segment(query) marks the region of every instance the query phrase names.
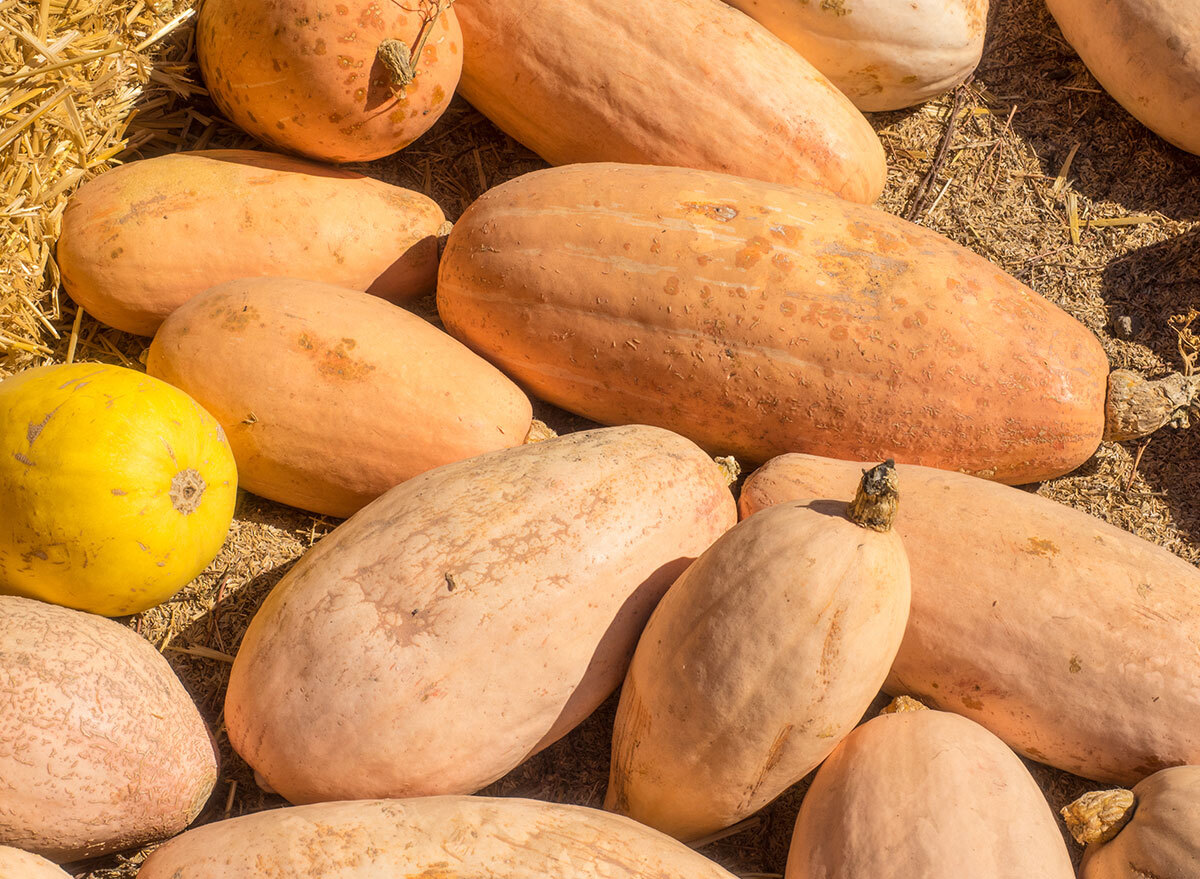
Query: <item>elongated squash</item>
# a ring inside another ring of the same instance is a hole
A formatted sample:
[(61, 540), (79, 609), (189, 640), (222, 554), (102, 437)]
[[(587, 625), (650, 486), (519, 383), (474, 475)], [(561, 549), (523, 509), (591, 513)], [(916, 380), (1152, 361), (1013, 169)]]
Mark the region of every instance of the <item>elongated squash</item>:
[(805, 796), (797, 821), (787, 862), (786, 879), (826, 879), (830, 877), (910, 877), (924, 879), (1073, 879), (1074, 873), (1065, 844), (1042, 792), (1016, 755), (984, 728), (957, 715), (927, 710), (911, 699), (855, 729), (822, 765)]
[(1142, 780), (1131, 790), (1113, 790), (1087, 794), (1061, 810), (1068, 827), (1078, 842), (1087, 846), (1079, 875), (1080, 879), (1134, 879), (1188, 877), (1200, 875), (1200, 766), (1190, 765), (1164, 769)]
[(789, 44), (864, 111), (895, 110), (925, 101), (957, 86), (975, 70), (982, 54), (988, 11), (988, 0), (923, 0), (919, 2), (898, 2), (894, 0), (836, 0), (832, 2), (811, 2), (807, 0), (725, 0), (758, 21)]
[(1200, 154), (1200, 4), (1170, 0), (1047, 0), (1047, 5), (1066, 38), (1107, 92), (1143, 124), (1172, 144), (1190, 152)]
[[(905, 496), (896, 524), (912, 563), (912, 607), (904, 640), (885, 687), (891, 693), (915, 694), (928, 703), (978, 721), (1025, 756), (1089, 778), (1130, 784), (1168, 765), (1200, 762), (1200, 652), (1200, 571), (1165, 550), (1081, 512), (1029, 493), (966, 476), (920, 467), (897, 467)], [(775, 504), (851, 491), (864, 465), (800, 455), (785, 455), (770, 462), (746, 479), (739, 504), (744, 517)]]
[(60, 862), (92, 857), (132, 847), (179, 833), (197, 816), (214, 787), (217, 771), (217, 753), (195, 705), (159, 651), (129, 628), (105, 618), (20, 597), (0, 596), (0, 846), (14, 846)]
[(449, 0), (426, 0), (416, 3), (374, 0), (207, 0), (200, 6), (196, 34), (197, 57), (210, 94), (225, 115), (254, 136), (281, 149), (332, 162), (368, 161), (389, 155), (408, 145), (432, 126), (449, 105), (462, 68), (462, 36)]
[(253, 276), (289, 276), (346, 286), (401, 303), (432, 291), (436, 276), (437, 236), (445, 221), (441, 209), (426, 196), (350, 172), (271, 153), (237, 150), (174, 153), (121, 166), (88, 182), (72, 196), (65, 211), (57, 255), (68, 295), (102, 322), (133, 334), (152, 335), (165, 317), (191, 297), (218, 283)]
[(872, 203), (881, 191), (886, 177), (884, 152), (872, 128), (848, 99), (804, 59), (759, 24), (717, 0), (652, 0), (545, 2), (541, 0), (459, 0), (455, 5), (467, 44), (460, 92), (497, 126), (553, 164), (612, 161), (701, 168), (787, 184), (807, 184), (857, 202)]
[(39, 856), (17, 849), (0, 845), (0, 879), (72, 879), (69, 875), (51, 862)]
[(269, 785), (293, 802), (474, 792), (565, 734), (605, 699), (621, 681), (638, 635), (662, 593), (693, 559), (735, 522), (734, 504), (720, 468), (689, 441), (655, 427), (633, 426), (576, 433), (541, 443), (487, 454), (425, 473), (391, 490), (343, 524), (297, 564), (271, 593), (248, 628), (232, 670), (225, 711), (231, 743)]
[(896, 510), (895, 469), (887, 463), (866, 474), (853, 503), (833, 500), (782, 504), (743, 522), (717, 540), (672, 586), (646, 626), (622, 690), (613, 736), (613, 755), (605, 806), (684, 840), (698, 839), (753, 814), (817, 766), (854, 727), (882, 685), (902, 638), (909, 605), (909, 569), (903, 545), (890, 526)]
[(680, 433), (712, 451), (758, 462), (791, 450), (857, 460), (888, 459), (961, 470), (1015, 485), (1063, 474), (1084, 462), (1096, 450), (1106, 425), (1107, 360), (1097, 340), (1083, 325), (985, 260), (937, 234), (883, 212), (808, 191), (685, 169), (595, 164), (543, 170), (485, 192), (455, 225), (441, 263), (437, 305), (447, 329), (542, 399), (604, 423), (651, 422)]
[(183, 305), (166, 320), (156, 335), (147, 360), (147, 372), (185, 390), (220, 421), (232, 445), (243, 487), (265, 497), (327, 515), (348, 516), (398, 483), (426, 470), (489, 451), (519, 445), (530, 431), (531, 403), (511, 381), (461, 344), (412, 313), (365, 293), (315, 282), (268, 278), (241, 280), (218, 285)]
[(138, 874), (138, 879), (293, 879), (358, 879), (365, 876), (451, 879), (559, 877), (573, 879), (734, 879), (727, 871), (679, 843), (634, 821), (590, 808), (522, 799), (444, 796), (402, 800), (374, 800), (326, 803), (266, 811), (199, 827), (154, 850)]

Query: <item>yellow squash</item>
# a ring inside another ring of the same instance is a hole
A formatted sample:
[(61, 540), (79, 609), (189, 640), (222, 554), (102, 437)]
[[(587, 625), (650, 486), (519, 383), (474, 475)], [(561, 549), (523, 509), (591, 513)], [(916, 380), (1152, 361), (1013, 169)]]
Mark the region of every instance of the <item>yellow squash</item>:
[(214, 418), (182, 391), (134, 370), (102, 364), (84, 363), (33, 368), (0, 383), (0, 593), (21, 595), (110, 616), (132, 614), (161, 603), (198, 575), (219, 551), (232, 520), (237, 480), (233, 456), (223, 431)]

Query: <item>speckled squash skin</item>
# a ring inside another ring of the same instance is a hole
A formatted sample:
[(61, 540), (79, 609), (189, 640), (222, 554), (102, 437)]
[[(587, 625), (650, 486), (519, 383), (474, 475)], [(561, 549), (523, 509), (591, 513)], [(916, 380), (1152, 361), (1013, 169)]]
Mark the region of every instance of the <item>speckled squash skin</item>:
[(68, 295), (102, 322), (130, 333), (152, 336), (164, 318), (191, 297), (216, 284), (245, 277), (292, 276), (363, 290), (393, 302), (404, 302), (433, 291), (438, 257), (437, 237), (446, 220), (437, 204), (423, 195), (354, 173), (276, 154), (242, 149), (175, 153), (131, 163), (108, 171), (81, 187), (68, 202), (56, 254)]
[(96, 362), (33, 367), (0, 382), (0, 593), (22, 595), (107, 616), (133, 615), (163, 602), (198, 576), (221, 550), (232, 520), (238, 488), (234, 456), (219, 423), (191, 397), (166, 383), (132, 369)]
[(231, 743), (268, 784), (292, 802), (474, 792), (567, 733), (619, 685), (644, 622), (671, 581), (736, 520), (733, 500), (721, 469), (693, 444), (660, 428), (629, 426), (578, 433), (441, 467), (399, 485), (349, 519), (301, 560), (269, 595), (246, 632), (233, 667), (224, 713)]
[(1191, 153), (1200, 154), (1200, 4), (1170, 0), (1047, 0), (1047, 5), (1069, 43), (1108, 93), (1137, 119), (1165, 140)]
[(244, 130), (274, 147), (332, 163), (374, 160), (392, 154), (414, 141), (437, 121), (449, 104), (462, 71), (462, 34), (453, 8), (448, 8), (434, 21), (416, 67), (417, 76), (406, 85), (397, 85), (377, 53), (382, 42), (389, 39), (401, 41), (413, 52), (423, 25), (436, 11), (433, 0), (404, 3), (386, 0), (208, 0), (200, 8), (196, 36), (197, 56), (206, 85), (221, 111)]
[(18, 849), (0, 845), (0, 879), (72, 879), (69, 875), (53, 863), (39, 856)]
[(896, 110), (926, 101), (957, 86), (975, 70), (982, 53), (988, 13), (988, 0), (835, 0), (815, 3), (808, 0), (726, 0), (788, 43), (864, 111)]
[(122, 850), (179, 833), (197, 816), (213, 788), (217, 773), (216, 751), (196, 707), (161, 654), (131, 629), (97, 616), (17, 597), (0, 596), (0, 842), (64, 862)]
[(327, 803), (266, 811), (199, 827), (162, 846), (150, 855), (138, 874), (138, 879), (295, 879), (312, 876), (327, 879), (404, 876), (434, 879), (528, 879), (542, 876), (579, 879), (734, 879), (726, 870), (670, 838), (630, 820), (588, 808), (522, 799), (444, 796), (404, 800), (379, 800)]
[(1137, 804), (1132, 818), (1112, 840), (1087, 846), (1078, 879), (1183, 879), (1200, 875), (1200, 765), (1170, 767), (1146, 778), (1132, 788)]
[[(1086, 514), (1033, 494), (962, 475), (920, 467), (898, 466), (902, 495), (895, 528), (905, 541), (912, 567), (912, 606), (906, 634), (884, 689), (893, 694), (913, 694), (928, 704), (966, 716), (982, 724), (1023, 755), (1088, 778), (1129, 785), (1168, 765), (1200, 762), (1200, 653), (1200, 619), (1195, 608), (1200, 589), (1200, 571), (1168, 551)], [(778, 503), (852, 492), (865, 464), (785, 454), (747, 477), (739, 501), (743, 518)]]
[(755, 813), (815, 768), (859, 721), (882, 685), (903, 636), (909, 603), (909, 568), (902, 542), (895, 533), (868, 530), (847, 519), (845, 501), (781, 504), (741, 523), (718, 539), (673, 585), (648, 622), (623, 686), (613, 734), (613, 756), (605, 806), (685, 841), (699, 839)]
[(290, 279), (258, 278), (220, 284), (186, 303), (164, 322), (150, 347), (147, 372), (184, 390), (216, 417), (230, 439), (242, 486), (263, 497), (322, 514), (347, 517), (398, 483), (435, 467), (524, 442), (533, 416), (528, 398), (505, 376), (460, 343), (412, 313), (368, 294), (320, 283)]
[(461, 93), (497, 126), (554, 165), (578, 162), (621, 162), (701, 168), (791, 185), (810, 185), (857, 202), (870, 203), (878, 197), (886, 178), (885, 154), (872, 128), (850, 101), (815, 68), (759, 24), (717, 0), (652, 0), (545, 2), (541, 0), (459, 0), (456, 4), (466, 43)]
[(808, 191), (685, 169), (596, 164), (538, 171), (494, 188), (479, 198), (458, 221), (448, 241), (439, 274), (438, 309), (447, 328), (538, 397), (602, 423), (650, 422), (681, 433), (711, 451), (754, 463), (794, 450), (856, 460), (894, 460), (960, 470), (1016, 485), (1064, 474), (1088, 460), (1102, 439), (1108, 364), (1099, 342), (1082, 324), (979, 256), (941, 236), (880, 211)]
[(917, 710), (879, 716), (856, 728), (823, 764), (803, 799), (787, 861), (785, 879), (904, 877), (927, 879), (1073, 879), (1074, 870), (1054, 816), (1039, 787), (1017, 756), (986, 729), (960, 716), (937, 711)]

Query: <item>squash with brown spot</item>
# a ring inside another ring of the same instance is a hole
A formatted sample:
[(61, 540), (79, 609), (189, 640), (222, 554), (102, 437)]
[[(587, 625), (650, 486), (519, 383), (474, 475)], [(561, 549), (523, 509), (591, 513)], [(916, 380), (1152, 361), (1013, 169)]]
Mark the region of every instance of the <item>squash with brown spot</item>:
[[(1088, 515), (1027, 492), (959, 474), (903, 464), (897, 468), (904, 493), (896, 524), (912, 563), (912, 605), (906, 634), (884, 689), (893, 694), (914, 694), (931, 705), (971, 717), (1027, 757), (1091, 779), (1131, 784), (1168, 765), (1200, 762), (1200, 613), (1200, 571), (1164, 549)], [(746, 479), (740, 498), (741, 516), (753, 518), (773, 504), (841, 495), (852, 489), (864, 465), (792, 453), (773, 460)]]
[(447, 329), (541, 398), (602, 423), (651, 422), (688, 436), (712, 452), (759, 462), (791, 450), (859, 460), (888, 459), (967, 471), (1016, 485), (1063, 474), (1085, 462), (1097, 449), (1104, 429), (1108, 362), (1098, 341), (1081, 323), (976, 254), (935, 233), (881, 211), (817, 193), (701, 171), (612, 164), (588, 164), (538, 171), (493, 188), (470, 206), (450, 235), (440, 268), (438, 308)]
[[(1079, 843), (1088, 842), (1078, 879), (1187, 879), (1200, 875), (1200, 764), (1164, 769), (1142, 780), (1129, 791), (1108, 791), (1084, 796), (1091, 801), (1087, 809), (1077, 809), (1084, 799), (1061, 810), (1068, 826)], [(1081, 820), (1084, 816), (1096, 819), (1086, 822)]]
[(605, 806), (686, 841), (704, 837), (759, 810), (817, 766), (860, 719), (884, 681), (903, 634), (909, 606), (909, 569), (904, 547), (890, 526), (897, 502), (894, 468), (886, 463), (866, 474), (855, 501), (829, 500), (783, 504), (743, 522), (718, 539), (672, 586), (645, 628), (623, 687), (613, 735), (613, 755)]
[(981, 58), (987, 21), (988, 0), (923, 0), (909, 3), (896, 0), (821, 0), (726, 0), (788, 43), (864, 111), (896, 110), (929, 100), (959, 85), (974, 71)]
[(1074, 873), (1065, 844), (1045, 797), (1019, 758), (988, 730), (962, 717), (910, 704), (907, 708), (875, 717), (851, 732), (819, 769), (800, 807), (787, 860), (785, 879), (826, 879), (830, 877), (932, 879), (1073, 879)]
[(1191, 153), (1200, 154), (1200, 3), (1172, 0), (1047, 0), (1046, 4), (1067, 39), (1096, 79), (1118, 103), (1147, 127), (1172, 144)]
[(871, 126), (847, 98), (807, 61), (753, 20), (717, 0), (626, 0), (620, 4), (607, 0), (459, 0), (456, 4), (467, 46), (461, 88), (462, 95), (504, 131), (551, 163), (622, 162), (700, 168), (792, 185), (810, 185), (854, 201), (870, 203), (879, 195), (886, 178), (885, 154)]
[[(179, 833), (198, 815), (213, 788), (218, 768), (215, 749), (196, 707), (159, 651), (130, 628), (94, 615), (18, 597), (0, 596), (0, 845), (13, 846), (62, 862), (92, 857), (137, 846)], [(5, 875), (4, 854), (0, 850), (0, 876)]]
[(476, 791), (566, 734), (619, 685), (644, 622), (666, 588), (687, 565), (735, 522), (734, 504), (721, 468), (688, 440), (655, 427), (630, 426), (589, 431), (484, 455), (429, 471), (395, 487), (343, 524), (298, 563), (267, 598), (245, 634), (233, 667), (224, 711), (231, 744), (271, 787), (294, 803), (383, 796), (423, 796)]
[(266, 811), (201, 826), (156, 849), (146, 860), (137, 879), (289, 879), (362, 879), (366, 877), (420, 879), (532, 879), (735, 879), (710, 860), (663, 835), (627, 819), (588, 808), (522, 799), (444, 796), (402, 800), (374, 800), (327, 803)]
[(437, 204), (423, 195), (355, 173), (271, 153), (240, 150), (179, 152), (120, 166), (83, 185), (67, 203), (57, 255), (67, 293), (101, 322), (133, 334), (152, 335), (165, 317), (191, 297), (218, 283), (252, 276), (292, 276), (363, 290), (391, 301), (406, 302), (432, 291), (436, 277), (438, 242), (445, 218)]
[(427, 470), (488, 451), (519, 445), (530, 429), (531, 402), (511, 381), (460, 343), (412, 313), (367, 294), (321, 283), (260, 277), (218, 285), (183, 305), (162, 324), (150, 348), (146, 371), (186, 391), (218, 419), (230, 440), (243, 487), (261, 496), (325, 515), (348, 516), (398, 483)]
[(274, 147), (324, 161), (340, 163), (378, 159), (402, 149), (428, 130), (442, 116), (458, 83), (462, 65), (462, 35), (453, 9), (446, 0), (406, 3), (393, 0), (275, 0), (266, 3), (241, 0), (207, 0), (200, 8), (196, 34), (197, 55), (204, 80), (216, 104), (229, 119), (251, 134)]

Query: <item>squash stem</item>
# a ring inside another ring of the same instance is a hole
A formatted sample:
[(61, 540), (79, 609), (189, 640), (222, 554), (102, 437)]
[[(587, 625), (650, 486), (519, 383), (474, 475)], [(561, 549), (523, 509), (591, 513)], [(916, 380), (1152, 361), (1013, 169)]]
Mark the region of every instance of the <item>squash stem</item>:
[(891, 531), (898, 505), (898, 481), (893, 460), (889, 460), (864, 472), (855, 497), (849, 506), (847, 515), (853, 522), (861, 527), (882, 532)]
[(1200, 375), (1186, 375), (1175, 373), (1159, 380), (1150, 380), (1133, 371), (1121, 369), (1112, 371), (1109, 377), (1105, 414), (1104, 440), (1109, 441), (1126, 441), (1148, 436), (1167, 424), (1175, 427), (1189, 427), (1191, 418), (1200, 418)]
[(902, 695), (896, 697), (885, 707), (880, 712), (881, 715), (902, 713), (929, 710), (926, 705), (914, 698), (906, 695)]
[(426, 43), (438, 19), (450, 8), (455, 0), (438, 0), (432, 14), (425, 16), (412, 50), (401, 40), (390, 38), (382, 41), (377, 51), (378, 57), (391, 76), (393, 86), (398, 89), (406, 88), (417, 76), (417, 68)]
[(1059, 811), (1074, 839), (1082, 845), (1098, 844), (1110, 841), (1120, 832), (1133, 816), (1136, 808), (1136, 798), (1133, 792), (1125, 789), (1116, 789), (1087, 793)]

